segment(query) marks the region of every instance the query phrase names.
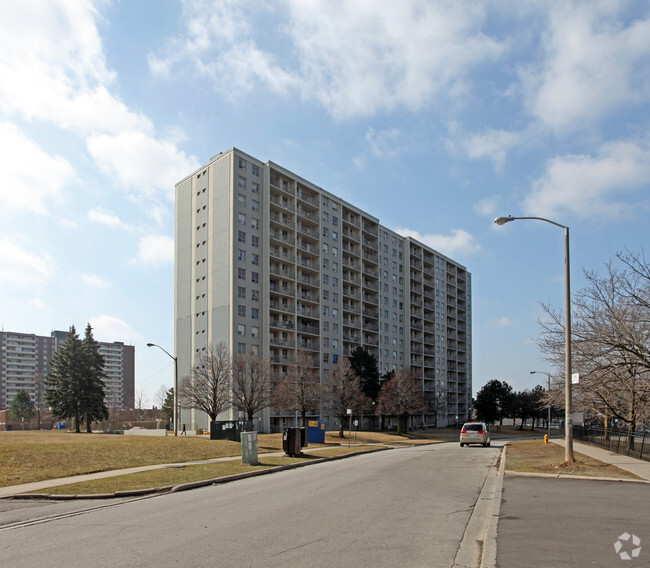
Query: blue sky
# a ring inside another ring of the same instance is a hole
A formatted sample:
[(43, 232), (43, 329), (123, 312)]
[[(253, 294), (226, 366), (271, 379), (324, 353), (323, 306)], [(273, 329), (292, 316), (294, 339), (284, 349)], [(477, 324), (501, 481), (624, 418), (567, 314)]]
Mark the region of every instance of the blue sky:
[(98, 340), (121, 340), (136, 346), (136, 386), (152, 403), (161, 384), (173, 384), (173, 362), (159, 351), (145, 348), (148, 341), (173, 350), (173, 185), (217, 153), (235, 146), (260, 159), (273, 161), (371, 213), (392, 230), (411, 235), (464, 264), (473, 275), (473, 391), (492, 378), (503, 379), (519, 390), (546, 381), (529, 370), (551, 371), (535, 344), (542, 301), (561, 308), (564, 300), (563, 230), (542, 222), (520, 221), (497, 228), (492, 219), (500, 215), (548, 217), (571, 228), (572, 290), (583, 287), (582, 269), (599, 269), (625, 247), (637, 253), (647, 244), (650, 176), (650, 4), (644, 1), (507, 1), (482, 2), (285, 0), (276, 2), (188, 0), (115, 1), (25, 0), (0, 3), (0, 323), (5, 330), (41, 333), (92, 323)]

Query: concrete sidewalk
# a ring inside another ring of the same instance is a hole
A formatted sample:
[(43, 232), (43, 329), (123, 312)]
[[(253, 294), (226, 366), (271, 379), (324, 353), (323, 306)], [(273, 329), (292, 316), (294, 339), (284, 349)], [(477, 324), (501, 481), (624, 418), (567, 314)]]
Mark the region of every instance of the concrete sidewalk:
[[(632, 473), (645, 480), (650, 482), (650, 461), (646, 461), (613, 452), (604, 448), (580, 442), (574, 440), (574, 451), (598, 460), (602, 462), (610, 464)], [(550, 440), (551, 442), (564, 447), (564, 438), (559, 439), (555, 438)]]

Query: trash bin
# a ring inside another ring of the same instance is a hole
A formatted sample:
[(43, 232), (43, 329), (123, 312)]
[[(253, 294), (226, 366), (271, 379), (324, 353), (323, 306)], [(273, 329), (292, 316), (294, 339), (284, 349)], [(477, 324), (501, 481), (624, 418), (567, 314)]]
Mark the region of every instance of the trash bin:
[(283, 449), (288, 456), (293, 457), (298, 456), (302, 453), (301, 450), (302, 447), (301, 442), (301, 429), (297, 428), (285, 428), (283, 431)]
[(308, 423), (308, 443), (318, 443), (323, 444), (325, 441), (325, 423), (320, 421), (314, 420), (310, 420)]

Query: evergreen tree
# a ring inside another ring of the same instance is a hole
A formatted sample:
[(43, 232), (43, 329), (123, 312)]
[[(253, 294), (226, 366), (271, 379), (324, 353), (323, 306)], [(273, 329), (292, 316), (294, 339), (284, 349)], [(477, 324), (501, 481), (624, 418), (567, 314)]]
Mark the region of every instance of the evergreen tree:
[(9, 407), (9, 414), (14, 421), (20, 421), (23, 425), (23, 430), (25, 421), (30, 422), (34, 415), (34, 405), (28, 393), (24, 390), (20, 390), (13, 399)]
[(104, 379), (105, 375), (103, 370), (105, 361), (99, 350), (99, 343), (94, 338), (92, 334), (92, 327), (88, 323), (82, 343), (83, 361), (83, 377), (82, 408), (83, 414), (86, 424), (86, 429), (87, 433), (91, 433), (91, 425), (94, 420), (103, 420), (108, 419), (108, 411), (105, 401), (105, 386)]
[(59, 419), (73, 419), (75, 424), (75, 431), (79, 433), (82, 414), (81, 407), (81, 397), (83, 381), (83, 350), (80, 338), (73, 324), (70, 329), (65, 342), (54, 354), (51, 361), (51, 367), (47, 377), (45, 400), (50, 407), (53, 416)]
[(99, 343), (95, 341), (92, 335), (92, 328), (88, 324), (83, 342), (79, 337), (74, 326), (71, 327), (65, 342), (53, 355), (51, 368), (47, 378), (45, 400), (50, 407), (54, 417), (61, 419), (74, 419), (75, 431), (80, 432), (81, 421), (85, 421), (89, 433), (92, 420), (108, 419), (108, 411), (104, 401), (105, 395), (103, 377), (104, 358), (99, 352)]
[(161, 408), (162, 412), (162, 417), (165, 422), (168, 423), (173, 420), (174, 410), (174, 388), (172, 387), (166, 391), (164, 401)]
[(355, 374), (359, 376), (361, 384), (361, 388), (364, 394), (373, 401), (377, 401), (381, 387), (382, 382), (379, 372), (376, 358), (363, 347), (357, 347), (352, 352), (349, 358), (350, 364)]

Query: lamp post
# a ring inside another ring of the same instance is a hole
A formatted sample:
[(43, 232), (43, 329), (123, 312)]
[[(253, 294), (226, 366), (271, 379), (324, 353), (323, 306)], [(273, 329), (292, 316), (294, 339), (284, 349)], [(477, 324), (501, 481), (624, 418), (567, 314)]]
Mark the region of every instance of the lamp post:
[(550, 399), (551, 381), (551, 377), (550, 373), (544, 372), (534, 371), (530, 371), (530, 374), (543, 374), (547, 376), (548, 380), (548, 391), (549, 395), (548, 410), (547, 426), (548, 436), (550, 440), (551, 434), (551, 403)]
[(173, 409), (174, 436), (178, 436), (178, 421), (179, 417), (178, 408), (177, 401), (178, 403), (178, 359), (172, 355), (167, 351), (159, 345), (152, 343), (147, 343), (147, 347), (157, 347), (163, 351), (167, 355), (174, 360), (175, 367), (174, 384)]
[(572, 406), (571, 347), (571, 309), (570, 286), (570, 268), (569, 245), (569, 227), (548, 219), (539, 217), (518, 217), (509, 216), (496, 218), (494, 222), (500, 226), (515, 220), (537, 220), (546, 222), (564, 229), (565, 239), (565, 355), (565, 461), (568, 463), (574, 463), (572, 417), (571, 410)]

